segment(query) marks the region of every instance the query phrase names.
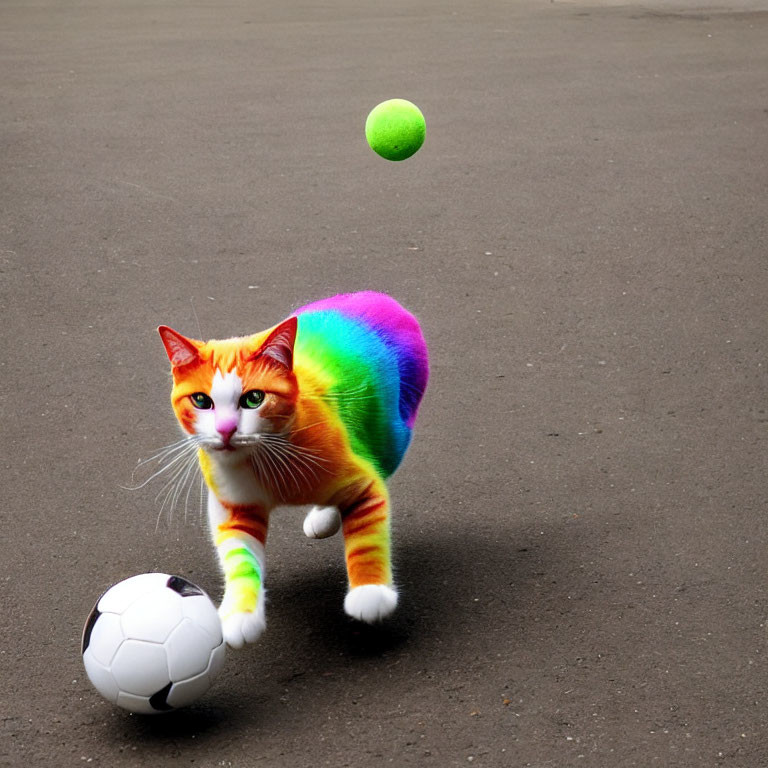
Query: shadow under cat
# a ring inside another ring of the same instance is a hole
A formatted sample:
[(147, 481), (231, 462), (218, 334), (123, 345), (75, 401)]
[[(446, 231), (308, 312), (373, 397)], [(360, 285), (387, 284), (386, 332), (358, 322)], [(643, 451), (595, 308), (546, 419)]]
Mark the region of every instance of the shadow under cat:
[[(530, 585), (538, 584), (538, 597), (558, 603), (558, 570), (573, 567), (567, 561), (568, 542), (565, 530), (543, 541), (529, 531), (483, 533), (472, 532), (401, 536), (394, 554), (396, 581), (401, 599), (396, 613), (380, 625), (367, 625), (348, 618), (341, 609), (346, 586), (343, 562), (331, 556), (287, 573), (278, 567), (270, 574), (267, 631), (257, 643), (230, 653), (220, 679), (206, 696), (192, 707), (162, 716), (146, 718), (131, 716), (117, 719), (122, 738), (142, 740), (144, 749), (194, 734), (197, 744), (229, 737), (243, 727), (266, 731), (283, 726), (286, 717), (306, 717), (306, 706), (331, 689), (346, 697), (348, 680), (365, 680), (367, 684), (383, 685), (394, 668), (397, 675), (415, 675), (419, 668), (436, 667), (457, 648), (475, 647), (478, 622), (494, 628), (501, 645), (523, 642), (535, 620)], [(276, 702), (298, 701), (291, 715), (275, 706)], [(540, 579), (544, 570), (553, 578)]]
[(412, 655), (428, 662), (431, 655), (476, 642), (477, 622), (493, 625), (499, 634), (521, 639), (533, 618), (531, 585), (535, 584), (539, 600), (551, 588), (550, 601), (558, 602), (558, 586), (569, 579), (557, 571), (571, 571), (566, 531), (545, 541), (528, 531), (487, 533), (479, 530), (459, 533), (448, 531), (404, 535), (401, 530), (393, 554), (395, 578), (399, 594), (398, 608), (390, 618), (374, 626), (352, 620), (340, 609), (347, 586), (342, 558), (329, 556), (286, 573), (271, 571), (267, 596), (268, 629), (258, 643), (259, 653), (254, 666), (244, 660), (242, 674), (262, 682), (265, 672), (281, 682), (347, 673), (355, 667), (374, 673), (383, 663)]

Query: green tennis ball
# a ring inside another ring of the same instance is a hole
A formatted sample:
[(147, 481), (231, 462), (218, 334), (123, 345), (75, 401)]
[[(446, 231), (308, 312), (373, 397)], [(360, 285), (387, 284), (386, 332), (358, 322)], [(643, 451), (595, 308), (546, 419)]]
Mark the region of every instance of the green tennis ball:
[(416, 105), (404, 99), (391, 99), (378, 104), (368, 115), (365, 126), (366, 138), (370, 147), (378, 154), (386, 159), (393, 161), (403, 160), (411, 156), (420, 149), (425, 139), (426, 127), (424, 116)]

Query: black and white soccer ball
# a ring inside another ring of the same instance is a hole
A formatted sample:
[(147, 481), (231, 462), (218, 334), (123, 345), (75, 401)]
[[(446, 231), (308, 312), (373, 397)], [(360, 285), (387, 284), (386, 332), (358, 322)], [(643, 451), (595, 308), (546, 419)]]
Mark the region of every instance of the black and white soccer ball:
[(200, 587), (180, 577), (159, 573), (147, 573), (129, 578), (114, 585), (100, 597), (85, 624), (82, 641), (83, 660), (88, 677), (99, 693), (112, 703), (136, 713), (152, 714), (187, 706), (206, 692), (221, 669), (225, 658), (225, 650), (220, 619), (212, 601)]

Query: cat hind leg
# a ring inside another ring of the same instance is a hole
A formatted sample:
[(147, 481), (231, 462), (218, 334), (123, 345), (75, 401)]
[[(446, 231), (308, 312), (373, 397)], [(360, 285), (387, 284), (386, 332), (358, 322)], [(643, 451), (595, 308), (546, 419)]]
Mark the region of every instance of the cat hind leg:
[(341, 527), (341, 516), (337, 507), (321, 507), (315, 506), (309, 511), (304, 520), (303, 527), (304, 532), (307, 537), (318, 539), (330, 537), (336, 533)]
[(389, 499), (384, 482), (374, 478), (364, 486), (359, 488), (342, 503), (341, 509), (349, 587), (344, 603), (344, 610), (351, 617), (367, 623), (375, 623), (389, 616), (397, 607), (398, 595), (392, 581), (390, 554)]
[(344, 610), (351, 617), (370, 624), (380, 621), (394, 612), (398, 601), (398, 594), (394, 587), (381, 584), (367, 584), (352, 588), (347, 594), (344, 603)]

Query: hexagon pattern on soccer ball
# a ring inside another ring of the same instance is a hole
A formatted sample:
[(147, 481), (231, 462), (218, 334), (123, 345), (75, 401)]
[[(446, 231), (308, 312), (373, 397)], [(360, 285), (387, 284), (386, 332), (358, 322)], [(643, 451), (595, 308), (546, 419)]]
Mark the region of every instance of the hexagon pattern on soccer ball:
[(185, 597), (167, 586), (169, 577), (165, 574), (142, 574), (115, 585), (101, 597), (96, 607), (102, 612), (95, 620), (83, 656), (87, 674), (96, 689), (111, 702), (134, 712), (150, 713), (188, 705), (205, 693), (223, 666), (225, 651), (220, 621), (215, 607), (206, 594), (196, 594)]
[(184, 598), (180, 597), (177, 593), (169, 589), (166, 589), (151, 593), (151, 600), (141, 599), (134, 602), (121, 614), (121, 625), (126, 638), (158, 643), (163, 643), (180, 623), (183, 617), (181, 602)]

